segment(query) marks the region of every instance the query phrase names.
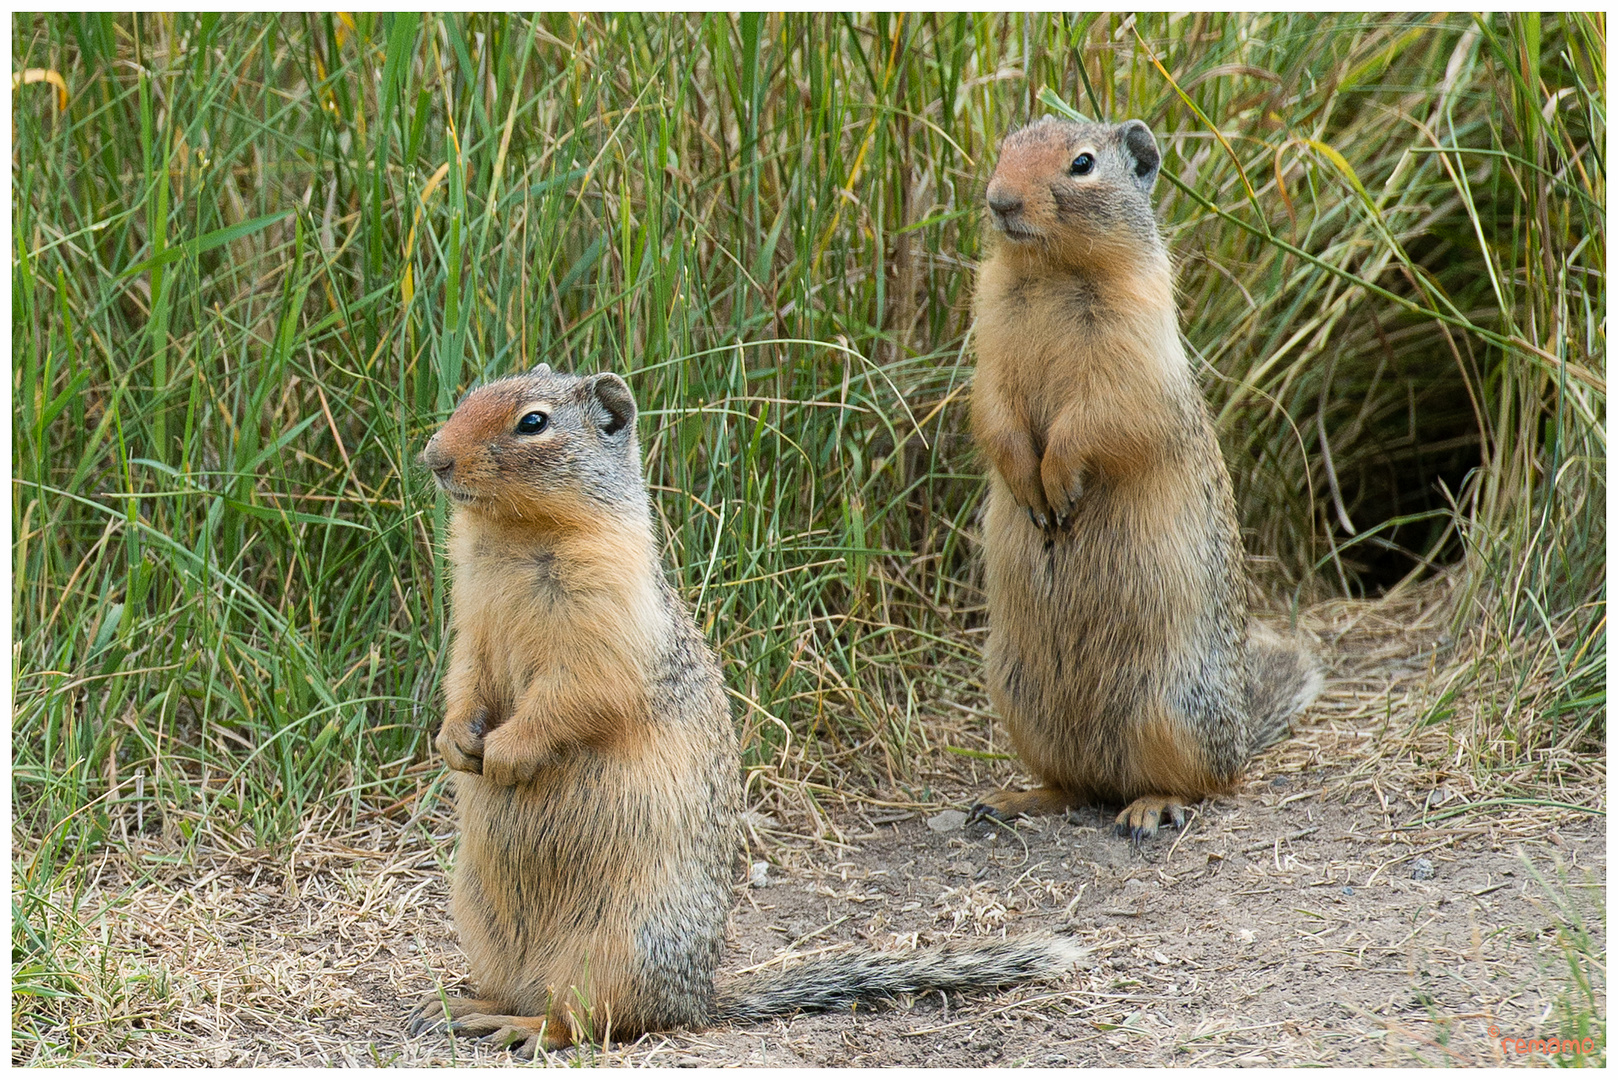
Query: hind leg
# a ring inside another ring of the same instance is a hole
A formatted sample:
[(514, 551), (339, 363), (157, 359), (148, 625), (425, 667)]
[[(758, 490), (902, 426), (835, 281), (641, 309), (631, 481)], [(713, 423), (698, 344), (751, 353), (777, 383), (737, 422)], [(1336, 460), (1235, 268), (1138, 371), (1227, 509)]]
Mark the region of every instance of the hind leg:
[(1125, 798), (1135, 796), (1115, 819), (1118, 833), (1136, 844), (1153, 837), (1165, 819), (1172, 821), (1176, 828), (1184, 828), (1187, 810), (1210, 795), (1226, 790), (1239, 771), (1241, 761), (1223, 762), (1212, 768), (1209, 763), (1217, 757), (1216, 749), (1198, 729), (1182, 721), (1162, 716), (1148, 721), (1136, 732), (1131, 749), (1132, 777), (1120, 794)]
[(407, 1021), (407, 1032), (412, 1036), (453, 1030), (453, 1026), (462, 1018), (498, 1010), (498, 1004), (492, 1001), (433, 993), (422, 997), (411, 1012)]
[(1020, 815), (1034, 816), (1059, 813), (1078, 803), (1065, 790), (1049, 785), (1022, 791), (1001, 790), (985, 794), (971, 808), (969, 820), (982, 820), (986, 817), (1008, 822)]

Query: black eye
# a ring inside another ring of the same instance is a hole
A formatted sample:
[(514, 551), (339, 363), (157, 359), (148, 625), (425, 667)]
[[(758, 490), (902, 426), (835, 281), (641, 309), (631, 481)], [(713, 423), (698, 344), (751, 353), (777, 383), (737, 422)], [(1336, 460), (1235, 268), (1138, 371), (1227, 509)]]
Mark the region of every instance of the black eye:
[(543, 432), (548, 424), (548, 417), (544, 412), (535, 411), (527, 414), (520, 419), (516, 426), (516, 433), (526, 435), (533, 435)]
[(1091, 153), (1081, 153), (1072, 161), (1069, 174), (1077, 176), (1087, 175), (1093, 171), (1095, 166), (1095, 159)]

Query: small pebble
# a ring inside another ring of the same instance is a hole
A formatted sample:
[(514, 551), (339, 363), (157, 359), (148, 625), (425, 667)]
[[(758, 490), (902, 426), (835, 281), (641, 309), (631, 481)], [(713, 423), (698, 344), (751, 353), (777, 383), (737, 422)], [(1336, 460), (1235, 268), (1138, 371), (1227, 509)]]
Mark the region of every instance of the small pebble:
[(1415, 859), (1412, 865), (1412, 878), (1416, 880), (1426, 880), (1435, 877), (1435, 867), (1426, 857)]
[(764, 861), (757, 861), (750, 864), (749, 885), (753, 888), (764, 888), (770, 884), (768, 876), (769, 864)]
[(1344, 886), (1341, 891), (1344, 896), (1354, 896), (1354, 889), (1350, 886)]
[(955, 831), (963, 827), (967, 819), (967, 813), (957, 810), (945, 810), (928, 819), (926, 823), (931, 830), (940, 833)]

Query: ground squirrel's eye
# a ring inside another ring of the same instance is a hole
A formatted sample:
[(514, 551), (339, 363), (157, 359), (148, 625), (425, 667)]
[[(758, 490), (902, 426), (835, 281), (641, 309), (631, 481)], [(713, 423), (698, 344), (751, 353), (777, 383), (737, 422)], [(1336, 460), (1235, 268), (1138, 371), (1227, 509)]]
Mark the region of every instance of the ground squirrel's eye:
[(1070, 165), (1070, 174), (1077, 176), (1087, 175), (1092, 172), (1095, 166), (1095, 160), (1093, 155), (1087, 152), (1078, 155)]
[(548, 426), (548, 418), (546, 414), (535, 410), (523, 416), (519, 421), (516, 427), (517, 434), (530, 435), (541, 433)]

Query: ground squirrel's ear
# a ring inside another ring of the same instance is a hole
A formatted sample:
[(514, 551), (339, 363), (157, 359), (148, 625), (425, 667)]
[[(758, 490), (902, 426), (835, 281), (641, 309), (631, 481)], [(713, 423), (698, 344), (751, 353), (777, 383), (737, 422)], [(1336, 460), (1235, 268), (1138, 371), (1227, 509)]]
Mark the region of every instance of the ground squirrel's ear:
[(602, 373), (591, 378), (587, 387), (588, 400), (594, 407), (591, 411), (603, 434), (612, 436), (626, 429), (632, 429), (636, 416), (636, 405), (630, 389), (621, 377), (612, 373)]
[(1156, 180), (1161, 164), (1161, 157), (1152, 132), (1148, 125), (1137, 118), (1124, 123), (1120, 129), (1121, 141), (1133, 160), (1133, 172), (1137, 185), (1144, 191), (1150, 191)]
[(553, 373), (548, 363), (544, 362), (540, 362), (531, 369), (527, 374), (541, 376), (550, 375)]

